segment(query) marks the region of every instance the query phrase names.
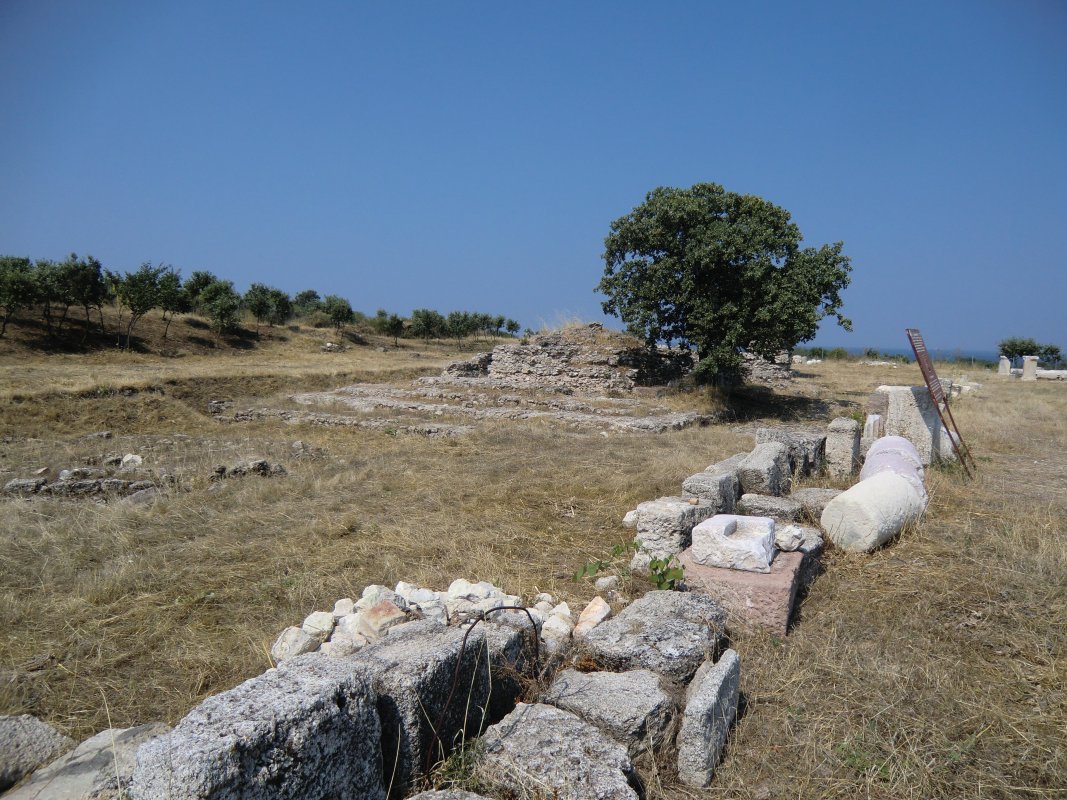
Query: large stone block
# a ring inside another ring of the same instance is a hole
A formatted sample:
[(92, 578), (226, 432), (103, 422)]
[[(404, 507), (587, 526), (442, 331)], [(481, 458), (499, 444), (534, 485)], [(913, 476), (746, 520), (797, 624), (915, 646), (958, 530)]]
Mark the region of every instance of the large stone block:
[(801, 519), (802, 509), (802, 504), (791, 496), (784, 497), (756, 494), (743, 494), (738, 504), (737, 513), (741, 515), (760, 517), (769, 517), (776, 520), (795, 521)]
[(737, 468), (742, 492), (772, 495), (780, 495), (788, 491), (791, 474), (788, 447), (780, 442), (767, 442), (756, 446)]
[(747, 628), (760, 627), (782, 636), (787, 634), (798, 591), (804, 583), (815, 572), (816, 558), (801, 552), (778, 552), (767, 574), (704, 565), (695, 560), (691, 550), (686, 550), (678, 558), (684, 569), (687, 582), (694, 592), (702, 592), (714, 598), (726, 609), (729, 625)]
[(924, 467), (939, 460), (953, 460), (955, 456), (951, 440), (948, 433), (941, 424), (937, 409), (926, 386), (880, 386), (874, 392), (885, 396), (886, 411), (884, 429), (887, 436), (903, 436), (916, 447)]
[(640, 503), (634, 513), (636, 531), (635, 540), (640, 542), (646, 557), (665, 558), (675, 554), (688, 547), (691, 542), (691, 532), (695, 525), (717, 513), (713, 505), (704, 501), (693, 504), (681, 497), (663, 497), (656, 500)]
[(827, 503), (839, 494), (843, 490), (823, 488), (806, 488), (796, 490), (789, 495), (791, 499), (801, 504), (801, 517), (817, 523)]
[(892, 472), (880, 472), (854, 485), (827, 504), (821, 518), (821, 525), (836, 545), (851, 551), (870, 552), (895, 536), (907, 525), (919, 520), (926, 506), (925, 500), (906, 479)]
[(18, 787), (3, 795), (4, 800), (101, 800), (120, 799), (134, 768), (136, 750), (144, 743), (169, 731), (170, 727), (163, 723), (150, 723), (132, 728), (105, 730), (79, 744), (76, 748), (34, 772), (30, 779)]
[(350, 661), (309, 654), (293, 658), (282, 665), (221, 694), (209, 698), (194, 709), (170, 733), (147, 742), (138, 750), (129, 795), (135, 800), (172, 800), (218, 798), (247, 800), (333, 798), (356, 800), (383, 798), (381, 732), (374, 691), (368, 674)]
[(647, 669), (678, 682), (686, 682), (704, 660), (717, 650), (724, 632), (726, 614), (721, 605), (709, 596), (688, 592), (652, 591), (632, 603), (616, 616), (593, 629), (584, 640), (584, 648), (594, 660), (608, 670), (618, 672), (637, 669)]
[(687, 701), (678, 738), (678, 774), (680, 782), (695, 787), (707, 787), (720, 760), (729, 729), (735, 719), (738, 706), (740, 679), (740, 658), (734, 650), (726, 650), (717, 663), (706, 663), (701, 667), (687, 691)]
[(806, 476), (820, 473), (825, 465), (825, 453), (826, 433), (814, 431), (793, 431), (781, 428), (772, 428), (762, 427), (755, 430), (755, 441), (757, 445), (768, 442), (781, 442), (789, 448), (790, 471)]
[(602, 800), (637, 800), (639, 781), (625, 749), (591, 725), (570, 712), (549, 705), (520, 703), (512, 713), (487, 730), (480, 743), (483, 750), (475, 771), (485, 781), (516, 800)]
[(467, 738), (474, 738), (484, 727), (512, 709), (519, 685), (513, 680), (505, 680), (504, 670), (522, 657), (523, 634), (513, 628), (481, 623), (468, 634), (464, 646), (465, 627), (445, 627), (426, 619), (365, 648), (351, 658), (371, 675), (378, 700), (385, 775), (389, 775), (396, 795), (402, 796), (412, 783)]
[(1037, 370), (1038, 356), (1022, 356), (1022, 369), (1021, 380), (1026, 381), (1035, 381), (1037, 378)]
[(75, 742), (46, 723), (28, 714), (17, 716), (0, 716), (0, 792), (13, 785), (27, 774), (74, 747)]
[(701, 472), (686, 478), (682, 486), (682, 497), (687, 499), (695, 497), (704, 501), (718, 513), (733, 513), (739, 493), (739, 483), (736, 471), (721, 473)]
[(828, 432), (825, 449), (827, 470), (832, 477), (845, 478), (851, 476), (859, 466), (860, 454), (860, 427), (858, 421), (845, 417), (840, 417), (832, 420), (828, 427)]
[(648, 670), (634, 670), (620, 673), (606, 672), (581, 673), (571, 668), (560, 673), (543, 697), (542, 702), (567, 710), (599, 728), (626, 747), (631, 756), (648, 747), (658, 747), (672, 714), (672, 703), (669, 695), (661, 688), (659, 675)]
[(734, 515), (717, 515), (694, 528), (691, 552), (694, 559), (702, 565), (765, 573), (769, 572), (774, 553), (775, 522), (772, 518)]

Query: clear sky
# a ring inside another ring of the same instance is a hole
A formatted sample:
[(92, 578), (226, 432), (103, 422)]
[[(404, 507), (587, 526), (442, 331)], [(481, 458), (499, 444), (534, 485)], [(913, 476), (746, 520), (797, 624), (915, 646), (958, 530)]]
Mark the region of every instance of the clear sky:
[(930, 347), (989, 349), (1004, 335), (1024, 335), (1067, 347), (1067, 4), (1060, 0), (854, 2), (315, 2), (3, 0), (0, 9), (0, 253), (45, 258), (91, 253), (113, 269), (131, 270), (145, 260), (216, 272), (243, 288), (256, 279), (293, 293), (305, 288), (345, 295), (359, 310), (466, 309), (506, 314), (533, 328), (571, 318), (598, 320), (602, 243), (611, 221), (633, 209), (654, 186), (718, 182), (731, 191), (758, 194), (790, 210), (810, 246), (842, 239), (854, 265), (853, 282), (843, 296), (855, 333), (824, 325), (816, 344), (902, 347), (904, 327), (920, 326)]

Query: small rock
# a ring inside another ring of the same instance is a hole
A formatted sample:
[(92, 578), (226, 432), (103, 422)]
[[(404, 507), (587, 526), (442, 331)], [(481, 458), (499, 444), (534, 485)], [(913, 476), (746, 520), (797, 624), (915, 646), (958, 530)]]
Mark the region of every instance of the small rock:
[(595, 580), (595, 588), (597, 592), (607, 592), (618, 589), (619, 585), (619, 577), (612, 575), (610, 576), (604, 576)]
[(406, 613), (390, 600), (383, 600), (371, 608), (362, 610), (359, 615), (358, 632), (371, 640), (378, 639), (387, 632), (389, 628), (402, 623), (408, 620)]
[(561, 616), (573, 621), (573, 615), (567, 603), (566, 602), (562, 602), (550, 609), (549, 614), (553, 616)]
[(776, 527), (775, 534), (775, 544), (778, 549), (785, 552), (800, 551), (807, 554), (821, 552), (824, 543), (820, 531), (816, 528), (791, 524)]
[(572, 633), (575, 638), (580, 638), (584, 636), (591, 630), (602, 622), (611, 616), (611, 608), (605, 600), (598, 596), (593, 599), (581, 613)]
[(354, 601), (350, 598), (343, 598), (336, 601), (333, 610), (333, 616), (338, 620), (345, 616), (353, 613), (354, 609)]
[(137, 454), (128, 453), (123, 456), (120, 463), (122, 469), (130, 469), (143, 465), (143, 457)]
[(317, 611), (310, 614), (305, 618), (301, 627), (304, 632), (316, 638), (321, 642), (326, 640), (332, 632), (335, 626), (335, 620), (333, 612), (321, 612)]
[(275, 642), (271, 649), (271, 656), (275, 663), (279, 663), (296, 656), (315, 651), (322, 641), (298, 627), (290, 626), (283, 631)]
[(159, 497), (159, 493), (156, 487), (150, 487), (141, 489), (132, 493), (125, 498), (125, 502), (142, 506), (149, 505), (155, 502)]

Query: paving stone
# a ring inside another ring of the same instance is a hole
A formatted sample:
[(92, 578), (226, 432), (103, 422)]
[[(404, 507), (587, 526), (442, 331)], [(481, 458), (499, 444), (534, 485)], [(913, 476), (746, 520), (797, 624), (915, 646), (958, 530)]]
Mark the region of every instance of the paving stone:
[(601, 624), (588, 633), (582, 644), (590, 656), (607, 670), (619, 672), (636, 669), (647, 669), (679, 682), (686, 682), (705, 659), (718, 648), (725, 625), (725, 612), (722, 606), (710, 597), (690, 592), (652, 591), (630, 604), (615, 617)]
[(567, 669), (560, 673), (542, 698), (542, 702), (567, 710), (604, 731), (627, 748), (631, 756), (648, 747), (658, 747), (662, 742), (664, 732), (672, 714), (673, 706), (670, 696), (661, 688), (659, 675), (649, 670), (634, 670), (620, 673), (606, 672), (579, 672), (573, 669)]
[(678, 737), (678, 777), (683, 784), (696, 787), (709, 787), (730, 728), (736, 716), (739, 696), (740, 674), (740, 658), (734, 650), (726, 650), (717, 663), (706, 662), (698, 671), (687, 691), (687, 700)]
[(591, 725), (570, 712), (544, 704), (529, 705), (520, 703), (511, 714), (487, 730), (480, 743), (483, 749), (476, 770), (480, 777), (511, 797), (523, 800), (539, 800), (550, 797), (554, 800), (638, 800), (638, 779), (625, 749)]

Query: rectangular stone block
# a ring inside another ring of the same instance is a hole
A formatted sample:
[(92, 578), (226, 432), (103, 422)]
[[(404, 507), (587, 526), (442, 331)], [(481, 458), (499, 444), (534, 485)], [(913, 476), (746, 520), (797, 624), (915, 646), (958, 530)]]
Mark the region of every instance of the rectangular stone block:
[(846, 417), (840, 417), (831, 421), (828, 427), (828, 434), (826, 444), (826, 463), (829, 474), (834, 477), (843, 478), (852, 475), (859, 466), (860, 457), (860, 426), (856, 420)]
[(721, 753), (738, 708), (740, 680), (740, 659), (736, 651), (730, 649), (725, 651), (717, 662), (705, 662), (698, 671), (687, 690), (687, 700), (678, 737), (678, 774), (680, 782), (695, 787), (706, 787), (710, 785), (715, 770), (721, 758)]
[(954, 460), (955, 456), (950, 438), (942, 425), (934, 403), (926, 386), (879, 386), (875, 393), (885, 395), (887, 406), (884, 429), (886, 436), (901, 436), (909, 440), (917, 448), (924, 467), (939, 460)]
[(789, 448), (780, 442), (766, 442), (756, 446), (741, 463), (737, 469), (742, 492), (772, 495), (781, 495), (787, 491), (791, 475), (790, 469)]
[(704, 565), (758, 572), (768, 572), (774, 555), (775, 522), (772, 518), (720, 514), (702, 522), (693, 529), (693, 543), (690, 551), (694, 559)]
[(717, 513), (717, 508), (712, 504), (700, 499), (695, 505), (685, 498), (668, 496), (639, 504), (634, 513), (636, 533), (635, 540), (641, 543), (643, 554), (647, 557), (664, 558), (677, 553), (690, 545), (692, 529), (695, 525)]
[(716, 513), (732, 513), (735, 509), (739, 491), (739, 483), (735, 472), (716, 473), (702, 472), (691, 476), (684, 481), (682, 487), (682, 498), (696, 497), (706, 502), (711, 506), (716, 509)]
[(814, 431), (800, 431), (763, 427), (755, 430), (756, 445), (768, 442), (779, 442), (786, 445), (789, 450), (790, 471), (806, 476), (820, 473), (824, 469), (826, 433)]
[(727, 611), (729, 626), (760, 627), (782, 636), (787, 634), (798, 589), (814, 570), (814, 558), (801, 552), (778, 552), (768, 573), (749, 572), (704, 565), (695, 559), (691, 549), (678, 556), (685, 572), (686, 581), (694, 591), (704, 592), (717, 599)]

